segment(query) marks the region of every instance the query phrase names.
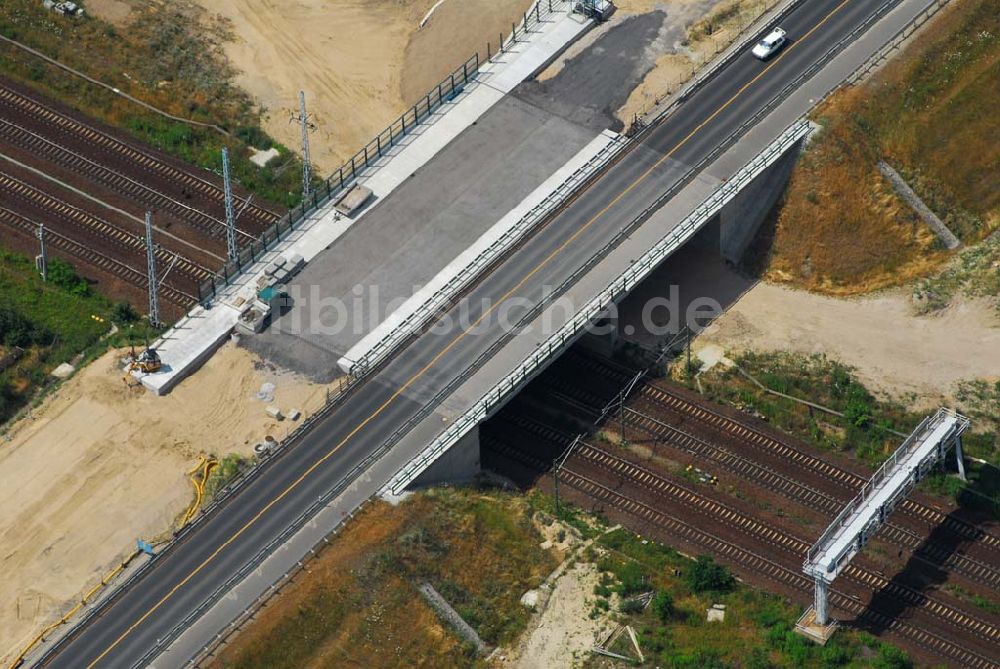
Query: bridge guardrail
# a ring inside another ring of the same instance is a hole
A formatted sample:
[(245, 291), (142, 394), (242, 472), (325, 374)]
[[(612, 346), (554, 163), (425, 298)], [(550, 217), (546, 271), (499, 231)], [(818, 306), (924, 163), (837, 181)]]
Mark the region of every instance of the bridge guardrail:
[[(265, 466), (285, 454), (295, 442), (319, 420), (327, 414), (358, 385), (364, 377), (351, 379), (340, 394), (316, 413), (309, 417), (279, 445), (272, 455), (265, 458), (243, 472), (232, 483), (221, 490), (215, 500), (191, 523), (180, 530), (175, 537), (162, 551), (145, 563), (97, 604), (86, 612), (82, 618), (73, 626), (73, 630), (81, 627), (107, 607), (112, 601), (153, 567), (158, 559), (187, 535), (191, 530), (217, 511), (220, 506), (250, 481), (257, 477)], [(788, 91), (810, 76), (847, 42), (896, 4), (896, 0), (888, 0), (860, 27), (835, 45), (805, 73), (787, 86), (750, 119), (723, 141), (712, 155), (698, 164), (698, 170), (716, 157), (750, 126), (756, 123), (773, 108), (774, 103), (787, 95)], [(429, 413), (425, 411), (412, 419), (402, 426), (365, 460), (366, 466), (380, 458), (403, 432)], [(948, 4), (949, 0), (932, 0), (927, 10), (907, 26), (900, 30), (894, 40), (897, 44), (910, 27), (924, 22), (944, 5)], [(455, 379), (428, 404), (435, 402), (444, 393), (452, 390), (469, 375), (468, 369), (465, 374)], [(469, 369), (473, 369), (506, 341), (500, 340), (479, 358)], [(353, 481), (354, 469), (350, 474), (336, 483), (334, 488), (341, 489)], [(58, 641), (40, 656), (40, 661), (49, 657), (59, 649)], [(523, 317), (522, 322), (530, 320), (539, 311), (536, 307)], [(633, 227), (624, 228), (615, 240), (630, 233)], [(853, 74), (847, 76), (841, 84), (850, 83), (856, 79)], [(566, 283), (574, 282), (581, 272), (577, 271)], [(658, 207), (668, 194), (664, 194), (653, 206)], [(174, 633), (161, 647), (176, 637)], [(538, 0), (536, 6), (542, 5), (545, 0)], [(694, 171), (694, 166), (685, 175)], [(580, 269), (589, 269), (589, 264)], [(567, 0), (554, 0), (563, 3)]]
[[(707, 156), (696, 164), (691, 166), (672, 188), (667, 190), (628, 225), (623, 227), (606, 246), (597, 251), (552, 294), (562, 294), (568, 286), (573, 284), (610, 250), (616, 246), (667, 200), (674, 195), (701, 169), (717, 157), (751, 126), (755, 124), (804, 79), (812, 75), (813, 68), (780, 91), (755, 114), (736, 129)], [(499, 339), (478, 357), (464, 372), (453, 379), (444, 387), (416, 414), (401, 425), (357, 467), (335, 484), (336, 494), (352, 482), (356, 475), (382, 457), (397, 441), (466, 379), (509, 340), (510, 335)], [(289, 536), (307, 522), (308, 518), (335, 496), (332, 492), (324, 497), (322, 503), (318, 501), (291, 523), (282, 536)], [(532, 320), (545, 305), (537, 304), (522, 317), (514, 331)], [(231, 584), (219, 587), (201, 608), (202, 612), (229, 588)], [(256, 567), (262, 557), (258, 554), (247, 563), (246, 574)], [(344, 394), (358, 385), (364, 376), (353, 377)], [(825, 62), (831, 53), (836, 51), (845, 39), (818, 61), (815, 68)], [(330, 404), (314, 416), (316, 421), (336, 404)], [(247, 475), (248, 481), (256, 476), (260, 467), (256, 466)], [(803, 136), (807, 134), (808, 124), (804, 119), (797, 122), (803, 124)], [(233, 493), (246, 482), (242, 480), (235, 483)], [(165, 647), (177, 634), (173, 634), (161, 644)], [(304, 423), (294, 436), (310, 427)], [(281, 453), (285, 453), (286, 441), (280, 443)], [(238, 582), (235, 576), (231, 581)]]
[(501, 258), (508, 250), (561, 208), (566, 202), (587, 188), (604, 168), (632, 146), (632, 139), (620, 134), (595, 156), (579, 168), (542, 201), (530, 210), (515, 224), (430, 297), (363, 356), (352, 363), (350, 374), (363, 375), (380, 363), (436, 315), (449, 307), (453, 297), (469, 285), (486, 270)]
[(673, 229), (645, 254), (615, 278), (554, 334), (537, 347), (479, 400), (476, 404), (452, 424), (419, 455), (402, 468), (385, 486), (383, 490), (397, 495), (446, 450), (486, 417), (493, 407), (503, 402), (508, 395), (536, 374), (542, 362), (580, 335), (586, 327), (606, 309), (609, 304), (628, 292), (665, 258), (699, 229), (748, 183), (796, 142), (808, 134), (810, 124), (804, 119), (800, 119), (786, 130), (762, 152), (753, 159), (732, 178), (721, 186), (678, 226)]

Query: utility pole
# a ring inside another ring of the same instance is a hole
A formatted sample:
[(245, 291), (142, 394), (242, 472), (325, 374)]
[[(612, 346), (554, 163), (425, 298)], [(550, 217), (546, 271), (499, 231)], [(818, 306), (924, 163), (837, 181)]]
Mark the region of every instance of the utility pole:
[(228, 259), (234, 262), (238, 262), (238, 250), (236, 240), (236, 233), (230, 170), (228, 151), (228, 147), (222, 147), (222, 154), (223, 171), (224, 183), (224, 196), (226, 220), (226, 235), (227, 241)]
[(147, 255), (149, 314), (149, 323), (154, 327), (160, 327), (160, 321), (158, 299), (158, 284), (156, 274), (156, 262), (152, 234), (152, 212), (147, 211), (145, 215), (146, 247)]
[(625, 407), (624, 403), (625, 397), (625, 390), (623, 387), (619, 392), (619, 407), (620, 429), (620, 445), (624, 447), (625, 441)]
[(557, 518), (561, 516), (559, 496), (559, 471), (572, 452), (580, 442), (582, 438), (583, 434), (578, 434), (574, 440), (563, 455), (553, 460), (553, 474), (556, 512)]
[(41, 274), (43, 281), (47, 281), (47, 257), (44, 238), (45, 232), (44, 225), (40, 224), (36, 232), (36, 235), (40, 243), (40, 253), (36, 260), (36, 265)]
[(305, 95), (304, 91), (300, 91), (299, 97), (300, 105), (299, 119), (301, 126), (301, 133), (303, 157), (303, 199), (308, 198), (311, 193), (311, 174), (309, 144), (308, 133), (310, 128), (310, 124), (306, 109)]

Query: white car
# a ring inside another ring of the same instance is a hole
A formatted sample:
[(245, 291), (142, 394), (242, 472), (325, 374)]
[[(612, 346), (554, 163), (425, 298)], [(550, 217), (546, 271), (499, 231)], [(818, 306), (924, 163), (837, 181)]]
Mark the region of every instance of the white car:
[(786, 32), (782, 29), (776, 27), (757, 44), (752, 50), (752, 54), (760, 60), (767, 60), (787, 43)]

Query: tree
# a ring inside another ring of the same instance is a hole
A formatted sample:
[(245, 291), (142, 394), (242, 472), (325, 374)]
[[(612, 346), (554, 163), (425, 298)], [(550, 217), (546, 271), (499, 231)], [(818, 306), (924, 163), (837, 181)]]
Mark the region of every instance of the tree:
[(693, 566), (687, 571), (686, 579), (689, 586), (694, 592), (717, 591), (728, 591), (733, 587), (735, 580), (726, 567), (716, 564), (710, 556), (699, 556)]

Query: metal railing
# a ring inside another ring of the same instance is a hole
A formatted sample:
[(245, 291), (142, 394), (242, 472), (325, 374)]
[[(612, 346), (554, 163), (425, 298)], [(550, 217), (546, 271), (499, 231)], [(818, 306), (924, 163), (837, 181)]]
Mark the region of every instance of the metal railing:
[[(809, 549), (802, 569), (808, 574), (818, 578), (830, 578), (829, 573), (836, 573), (838, 568), (852, 550), (851, 544), (833, 559), (831, 566), (818, 565), (816, 561), (821, 553), (841, 538), (851, 518), (864, 507), (886, 479), (895, 474), (899, 467), (913, 457), (913, 450), (921, 444), (946, 420), (955, 420), (955, 425), (939, 441), (948, 442), (967, 428), (969, 424), (968, 419), (946, 408), (940, 408), (936, 413), (923, 419), (901, 444), (881, 465), (855, 496), (834, 519), (816, 542)], [(907, 485), (903, 486), (884, 505), (887, 514), (915, 483), (912, 476)], [(940, 451), (936, 450), (929, 456), (929, 461), (936, 463), (941, 457)], [(912, 465), (923, 473), (927, 465), (924, 461)], [(876, 525), (883, 521), (875, 516)]]
[(351, 374), (363, 375), (383, 361), (435, 316), (446, 310), (455, 296), (472, 283), (498, 261), (516, 244), (523, 239), (564, 206), (566, 202), (588, 188), (610, 163), (634, 145), (633, 141), (624, 136), (618, 136), (595, 156), (577, 170), (511, 227), (409, 315), (389, 333), (351, 365)]
[(483, 65), (506, 53), (536, 27), (567, 4), (570, 0), (537, 0), (530, 10), (524, 13), (521, 23), (512, 23), (510, 36), (500, 35), (496, 51), (487, 42), (487, 58), (483, 61), (478, 51), (458, 67), (360, 150), (313, 190), (307, 199), (292, 209), (241, 250), (237, 259), (226, 263), (213, 278), (198, 286), (198, 301), (204, 305), (284, 238), (304, 220), (326, 204), (335, 201), (350, 189), (364, 173), (415, 129), (443, 106), (455, 100), (478, 75)]
[[(173, 545), (214, 514), (221, 506), (260, 474), (269, 465), (287, 453), (291, 446), (325, 416), (359, 385), (363, 377), (353, 377), (344, 387), (341, 393), (328, 401), (322, 409), (308, 418), (294, 431), (287, 436), (271, 454), (240, 473), (236, 479), (220, 491), (214, 500), (191, 523), (180, 530), (168, 546), (134, 572), (96, 605), (87, 611), (81, 619), (74, 625), (73, 630), (83, 626), (92, 618), (105, 610), (108, 604), (152, 569), (162, 555), (166, 554)], [(813, 67), (772, 98), (761, 110), (724, 140), (710, 156), (689, 169), (682, 181), (683, 182), (726, 148), (749, 127), (757, 122), (772, 109), (775, 103), (786, 96), (788, 92), (810, 76), (848, 41), (882, 15), (895, 4), (895, 0), (890, 0), (879, 8), (863, 26), (842, 40), (815, 63)], [(329, 494), (325, 495), (287, 527), (281, 536), (281, 542), (304, 524), (308, 518), (354, 480), (357, 475), (377, 460), (407, 431), (417, 422), (430, 412), (425, 408), (401, 426), (381, 445), (370, 454), (367, 458), (333, 486)], [(330, 180), (322, 196), (318, 194), (314, 195), (312, 206), (307, 209), (304, 203), (290, 212), (281, 220), (253, 247), (241, 254), (240, 267), (244, 268), (267, 251), (294, 226), (292, 220), (300, 221), (307, 215), (330, 200)], [(522, 35), (540, 22), (553, 11), (552, 7), (557, 4), (566, 4), (567, 0), (539, 0), (530, 12), (526, 13), (522, 26)], [(501, 339), (480, 356), (469, 369), (450, 383), (437, 394), (427, 406), (433, 405), (444, 396), (452, 391), (501, 346), (506, 343), (506, 339)], [(234, 583), (258, 565), (266, 555), (258, 559), (259, 553), (239, 573), (238, 579), (236, 575), (212, 594), (199, 609), (198, 616), (219, 598)], [(618, 236), (604, 248), (593, 255), (601, 257), (623, 237), (630, 233), (636, 227), (634, 223), (624, 228)], [(942, 6), (950, 0), (935, 0), (934, 5), (912, 23), (918, 25), (935, 13)], [(635, 220), (643, 219), (676, 192), (676, 188), (668, 191)], [(157, 645), (154, 653), (146, 653), (150, 658), (159, 652), (183, 630), (179, 624), (170, 635)], [(239, 272), (233, 272), (223, 279), (212, 282), (211, 295), (202, 294), (202, 300), (210, 298), (218, 287), (226, 285)], [(516, 27), (510, 38), (500, 43), (504, 45), (494, 55), (488, 45), (488, 56), (499, 55), (517, 41)], [(783, 134), (786, 134), (794, 128), (801, 133), (800, 138), (808, 133), (808, 124), (801, 118)], [(565, 282), (564, 286), (575, 281), (582, 272), (588, 270), (594, 262), (592, 258), (589, 262)], [(48, 648), (40, 657), (40, 661), (48, 658), (56, 652), (60, 646), (58, 642)], [(478, 73), (478, 66), (475, 72), (470, 73), (466, 65), (463, 80), (463, 86)], [(540, 305), (524, 316), (522, 323), (529, 321), (540, 311)], [(509, 376), (494, 387), (494, 391), (502, 391), (502, 386), (507, 380), (509, 393), (510, 383)], [(376, 139), (376, 155), (380, 146), (384, 154), (389, 148)], [(855, 81), (858, 77), (849, 74), (841, 85)], [(354, 179), (364, 168), (357, 168), (357, 155), (355, 158)], [(182, 625), (186, 626), (197, 616), (188, 616)], [(908, 35), (909, 26), (899, 31), (899, 35)], [(259, 606), (266, 598), (266, 592), (254, 606)], [(729, 187), (735, 182), (735, 178), (722, 187)], [(395, 481), (403, 471), (402, 469), (390, 482)], [(280, 543), (276, 540), (269, 543), (269, 547)], [(244, 257), (248, 251), (251, 260), (247, 261)], [(339, 172), (336, 183), (340, 184)], [(420, 115), (421, 120), (425, 120), (426, 116)], [(896, 42), (901, 41), (902, 37), (897, 37)], [(412, 128), (408, 124), (407, 133)], [(397, 144), (399, 139), (398, 134), (396, 138)]]
[(808, 122), (801, 118), (786, 130), (773, 142), (713, 193), (686, 218), (640, 258), (614, 279), (555, 333), (539, 345), (508, 374), (496, 384), (475, 404), (452, 424), (415, 458), (405, 465), (384, 487), (385, 491), (398, 494), (445, 451), (488, 415), (491, 409), (500, 404), (513, 392), (537, 374), (545, 360), (577, 338), (591, 321), (600, 316), (609, 304), (625, 294), (640, 281), (665, 258), (696, 232), (755, 177), (809, 132)]

